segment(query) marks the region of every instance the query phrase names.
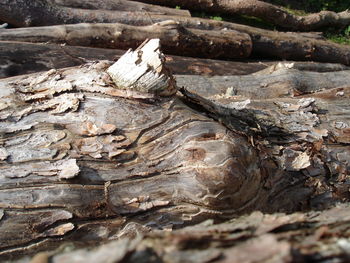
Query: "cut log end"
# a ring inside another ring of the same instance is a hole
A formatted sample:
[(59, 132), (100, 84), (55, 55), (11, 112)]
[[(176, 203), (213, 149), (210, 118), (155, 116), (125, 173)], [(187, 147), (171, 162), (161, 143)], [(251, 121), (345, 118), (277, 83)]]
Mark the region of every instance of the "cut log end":
[(145, 93), (149, 93), (161, 96), (170, 96), (176, 93), (177, 89), (175, 79), (165, 65), (165, 57), (160, 50), (160, 39), (150, 39), (152, 40), (147, 40), (138, 48), (134, 51), (129, 50), (114, 64), (108, 68), (107, 72), (113, 80), (117, 88)]

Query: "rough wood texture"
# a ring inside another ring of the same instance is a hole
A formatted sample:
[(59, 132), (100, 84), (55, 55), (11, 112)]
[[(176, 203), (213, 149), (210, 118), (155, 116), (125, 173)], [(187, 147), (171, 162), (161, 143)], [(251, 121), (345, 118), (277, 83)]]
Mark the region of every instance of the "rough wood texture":
[(342, 28), (350, 24), (350, 12), (347, 10), (338, 13), (330, 11), (320, 11), (322, 12), (301, 16), (295, 15), (275, 5), (263, 1), (251, 0), (180, 0), (182, 1), (174, 0), (138, 0), (138, 2), (150, 3), (154, 4), (170, 6), (171, 7), (180, 6), (183, 8), (193, 11), (202, 11), (211, 13), (215, 13), (233, 15), (244, 15), (259, 18), (272, 24), (289, 30), (302, 31), (314, 31), (326, 27), (337, 27)]
[[(98, 60), (109, 60), (118, 59), (126, 50), (108, 49), (71, 46), (64, 45), (16, 42), (0, 41), (0, 78), (10, 77), (18, 75), (31, 73), (53, 69), (75, 66)], [(256, 72), (276, 63), (273, 61), (228, 61), (174, 56), (166, 55), (166, 61), (168, 66), (174, 74), (181, 74), (216, 75), (242, 75)], [(333, 68), (339, 69), (345, 69), (345, 66), (338, 64), (331, 64)], [(326, 67), (319, 67), (324, 71)], [(310, 64), (308, 61), (304, 63)]]
[(177, 91), (177, 87), (174, 78), (170, 72), (165, 66), (165, 57), (160, 50), (160, 39), (151, 39), (153, 40), (148, 40), (134, 51), (128, 50), (118, 61), (108, 68), (107, 72), (117, 87), (124, 90), (134, 91), (152, 94), (156, 96), (169, 96), (174, 95)]
[(120, 23), (138, 26), (143, 25), (149, 25), (168, 20), (174, 20), (178, 22), (185, 28), (193, 28), (205, 30), (210, 30), (214, 29), (223, 31), (228, 30), (233, 30), (245, 33), (250, 35), (253, 44), (252, 55), (267, 58), (273, 58), (293, 60), (309, 60), (321, 62), (341, 63), (346, 65), (350, 65), (350, 49), (348, 46), (336, 44), (319, 38), (315, 38), (314, 34), (305, 34), (286, 32), (280, 32), (261, 29), (227, 22), (188, 17), (159, 15), (139, 12), (107, 11), (71, 9), (49, 4), (43, 0), (5, 0), (0, 3), (0, 20), (19, 26), (42, 26), (60, 24), (71, 24), (87, 22), (90, 23)]
[(171, 20), (154, 24), (150, 26), (138, 27), (119, 24), (86, 24), (64, 25), (44, 27), (22, 28), (4, 30), (0, 31), (0, 40), (5, 41), (39, 42), (50, 43), (59, 43), (78, 46), (83, 46), (124, 49), (135, 48), (141, 44), (146, 38), (160, 38), (163, 50), (169, 54), (188, 56), (212, 58), (226, 58), (228, 59), (249, 57), (252, 49), (252, 43), (249, 35), (232, 30), (220, 31), (214, 31), (190, 29), (186, 29), (176, 22)]
[(146, 4), (138, 2), (123, 0), (86, 0), (82, 1), (78, 0), (50, 0), (48, 1), (59, 6), (82, 9), (103, 10), (128, 11), (135, 12), (135, 11), (140, 12), (147, 12), (157, 14), (169, 15), (184, 16), (191, 16), (188, 10), (180, 9), (168, 8), (157, 5)]
[[(0, 19), (10, 24), (18, 27), (27, 26), (39, 26), (63, 24), (69, 24), (87, 22), (106, 23), (132, 20), (136, 19), (148, 19), (148, 24), (152, 24), (152, 20), (151, 16), (156, 14), (151, 13), (146, 10), (140, 11), (130, 10), (126, 11), (112, 10), (94, 10), (75, 8), (66, 7), (58, 5), (49, 0), (2, 0), (0, 3)], [(173, 17), (172, 13), (169, 17)]]
[(52, 248), (65, 241), (74, 241), (78, 245), (95, 244), (130, 232), (128, 223), (137, 222), (149, 227), (162, 228), (172, 228), (201, 221), (206, 218), (223, 218), (254, 209), (259, 196), (267, 195), (261, 187), (264, 181), (264, 175), (259, 166), (258, 154), (243, 136), (231, 132), (220, 124), (185, 105), (177, 97), (157, 98), (148, 93), (120, 89), (115, 86), (106, 71), (108, 63), (100, 62), (63, 70), (53, 70), (43, 73), (0, 80), (0, 131), (1, 137), (0, 160), (0, 206), (2, 214), (0, 228), (0, 257), (18, 256)]
[(82, 262), (101, 263), (108, 261), (119, 262), (159, 262), (178, 263), (182, 262), (197, 263), (213, 262), (218, 263), (257, 263), (270, 262), (277, 263), (300, 262), (349, 262), (349, 240), (350, 236), (349, 229), (349, 205), (334, 208), (320, 212), (269, 215), (258, 212), (219, 224), (214, 224), (210, 221), (194, 226), (171, 232), (155, 231), (147, 234), (141, 238), (132, 238), (128, 237), (101, 246), (93, 249), (75, 249), (69, 246), (59, 249), (51, 252), (39, 254), (34, 259), (44, 258), (55, 263), (64, 263), (68, 261), (74, 263)]
[[(349, 71), (343, 71), (326, 73), (304, 72), (291, 68), (287, 64), (286, 68), (281, 67), (268, 73), (264, 69), (263, 74), (257, 73), (245, 76), (215, 77), (204, 80), (205, 76), (178, 77), (179, 85), (184, 85), (183, 93), (188, 98), (205, 109), (232, 130), (251, 136), (252, 144), (260, 150), (261, 156), (265, 156), (265, 166), (271, 168), (275, 165), (275, 169), (296, 175), (304, 175), (308, 178), (304, 184), (317, 186), (314, 197), (310, 199), (310, 204), (315, 208), (321, 208), (330, 204), (336, 199), (343, 201), (348, 201), (350, 197), (349, 192), (348, 176), (350, 171), (349, 98), (350, 98)], [(186, 79), (191, 79), (191, 84), (186, 84)], [(274, 165), (268, 163), (273, 160)], [(198, 86), (193, 84), (198, 82)]]

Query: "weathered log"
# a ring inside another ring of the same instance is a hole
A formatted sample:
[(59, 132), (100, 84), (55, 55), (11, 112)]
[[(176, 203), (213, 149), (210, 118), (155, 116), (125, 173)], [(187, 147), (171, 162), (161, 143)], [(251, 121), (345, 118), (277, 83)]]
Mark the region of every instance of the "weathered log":
[[(56, 5), (52, 0), (37, 0), (33, 1), (29, 0), (3, 0), (0, 4), (0, 19), (14, 26), (20, 27), (27, 26), (41, 26), (63, 24), (69, 24), (87, 22), (106, 23), (123, 21), (144, 20), (144, 19), (148, 20), (148, 24), (152, 24), (152, 15), (156, 15), (146, 10), (140, 11), (131, 10), (127, 11), (111, 10), (94, 10), (73, 8)], [(168, 16), (173, 17), (173, 13)]]
[[(114, 85), (106, 70), (110, 64), (101, 62), (63, 70), (51, 70), (45, 73), (9, 78), (0, 81), (0, 131), (1, 137), (0, 160), (0, 206), (2, 214), (0, 228), (0, 257), (17, 256), (57, 247), (58, 242), (74, 241), (78, 244), (93, 244), (118, 237), (119, 231), (125, 229), (130, 221), (160, 228), (169, 228), (197, 222), (207, 218), (222, 218), (253, 209), (258, 199), (267, 195), (261, 187), (264, 180), (257, 153), (243, 136), (230, 132), (227, 128), (185, 105), (176, 97), (157, 97), (157, 95), (170, 95), (175, 92), (171, 75), (163, 67), (164, 58), (159, 52), (157, 46), (146, 45), (142, 49), (128, 55), (107, 70), (119, 86)], [(129, 74), (119, 76), (116, 67)], [(125, 90), (125, 85), (133, 79), (138, 79)], [(126, 81), (123, 76), (131, 76)]]
[(263, 1), (253, 0), (235, 0), (231, 1), (223, 0), (180, 0), (182, 1), (174, 0), (133, 0), (138, 2), (149, 3), (173, 7), (180, 6), (183, 8), (193, 11), (207, 12), (231, 15), (244, 15), (254, 17), (256, 17), (285, 29), (299, 31), (314, 31), (326, 27), (338, 27), (343, 28), (348, 25), (350, 25), (350, 12), (347, 10), (338, 13), (330, 11), (322, 11), (318, 13), (309, 14), (304, 16), (299, 16), (291, 13), (277, 6)]
[[(350, 148), (349, 119), (350, 109), (349, 105), (350, 91), (348, 71), (343, 71), (326, 73), (302, 72), (289, 67), (281, 68), (269, 73), (259, 74), (255, 73), (247, 76), (215, 77), (205, 80), (205, 76), (190, 76), (177, 77), (179, 84), (185, 86), (183, 93), (188, 99), (206, 109), (211, 116), (219, 120), (232, 130), (251, 136), (252, 143), (265, 155), (266, 159), (274, 160), (277, 170), (289, 171), (296, 175), (298, 172), (309, 177), (306, 184), (311, 185), (318, 185), (314, 197), (310, 199), (310, 204), (318, 208), (329, 205), (328, 201), (334, 202), (333, 198), (345, 201), (349, 201), (349, 185), (344, 183), (350, 172)], [(192, 80), (186, 83), (186, 78)]]
[(51, 69), (56, 69), (75, 66), (98, 60), (109, 60), (117, 55), (121, 55), (126, 51), (118, 50), (82, 47), (47, 44), (39, 44), (15, 42), (0, 41), (0, 78), (4, 78), (24, 74), (32, 73), (42, 71), (47, 71)]
[(50, 5), (43, 0), (37, 0), (33, 1), (25, 0), (6, 0), (0, 3), (0, 20), (19, 26), (42, 26), (60, 24), (70, 24), (87, 22), (100, 23), (108, 22), (128, 24), (137, 26), (144, 25), (150, 25), (155, 23), (172, 19), (178, 22), (183, 26), (187, 28), (194, 28), (206, 30), (214, 29), (223, 31), (229, 29), (249, 34), (253, 43), (252, 55), (267, 58), (273, 58), (293, 60), (309, 60), (321, 62), (341, 63), (346, 65), (350, 65), (350, 48), (345, 45), (341, 45), (309, 36), (304, 34), (287, 32), (279, 32), (255, 28), (237, 24), (221, 21), (188, 17), (159, 15), (149, 14), (137, 12), (128, 12), (104, 11), (98, 14), (96, 10), (85, 10), (71, 9), (54, 5)]
[[(95, 245), (101, 242), (148, 231), (152, 228), (170, 229), (198, 222), (208, 218), (220, 220), (257, 209), (270, 212), (327, 207), (337, 201), (350, 200), (346, 180), (349, 171), (348, 122), (349, 104), (349, 87), (330, 87), (326, 91), (313, 93), (314, 100), (306, 96), (303, 101), (289, 95), (285, 98), (257, 99), (247, 91), (247, 98), (230, 96), (207, 96), (208, 92), (198, 90), (199, 96), (187, 87), (182, 98), (170, 96), (176, 91), (172, 77), (164, 66), (165, 57), (159, 52), (158, 42), (153, 40), (135, 52), (130, 52), (112, 67), (102, 61), (78, 67), (0, 80), (0, 133), (1, 137), (0, 158), (0, 223), (0, 254), (2, 258), (15, 257), (55, 248), (64, 242), (71, 241), (77, 246)], [(126, 242), (130, 252), (137, 246)], [(198, 106), (207, 110), (206, 114), (198, 112)], [(257, 224), (265, 227), (260, 216)], [(300, 91), (314, 91), (311, 86)], [(127, 255), (120, 253), (120, 259)]]
[(59, 6), (74, 8), (83, 9), (102, 10), (106, 10), (140, 12), (147, 12), (157, 14), (181, 16), (191, 16), (188, 10), (180, 9), (168, 8), (157, 5), (146, 4), (139, 2), (130, 1), (126, 0), (88, 0), (81, 1), (77, 0), (50, 0), (48, 1)]
[[(18, 75), (31, 73), (53, 69), (75, 66), (98, 60), (107, 60), (118, 59), (125, 51), (123, 50), (81, 47), (51, 44), (43, 44), (16, 42), (0, 41), (0, 78), (10, 77)], [(222, 75), (241, 75), (253, 73), (276, 63), (272, 61), (257, 62), (259, 61), (250, 61), (246, 62), (205, 59), (175, 56), (166, 56), (167, 65), (174, 74)], [(338, 70), (345, 69), (345, 66), (338, 64), (330, 64), (329, 67), (323, 65), (321, 70), (331, 67)], [(310, 63), (313, 65), (317, 63)]]
[[(336, 89), (348, 88), (350, 81), (350, 71), (343, 67), (335, 68), (333, 64), (326, 65), (314, 63), (307, 64), (301, 63), (280, 63), (249, 75), (239, 76), (186, 76), (177, 76), (178, 85), (181, 86), (189, 87), (189, 90), (199, 94), (203, 94), (207, 97), (218, 95), (236, 96), (243, 99), (261, 99), (278, 98), (298, 96), (306, 94), (310, 94), (311, 97), (314, 93), (330, 89)], [(322, 69), (329, 72), (317, 72)], [(338, 71), (333, 69), (343, 69)]]
[(190, 29), (186, 29), (174, 21), (170, 20), (154, 24), (150, 26), (138, 27), (121, 24), (85, 24), (63, 25), (43, 27), (23, 28), (4, 30), (0, 32), (0, 40), (5, 41), (14, 41), (59, 43), (78, 46), (84, 46), (125, 49), (138, 47), (146, 38), (160, 38), (163, 50), (169, 54), (188, 56), (214, 58), (226, 58), (228, 59), (249, 57), (252, 49), (252, 43), (249, 35), (247, 34), (229, 30), (225, 31), (213, 31)]
[[(0, 78), (2, 78), (48, 70), (80, 65), (97, 60), (106, 60), (117, 59), (126, 51), (114, 49), (108, 49), (81, 47), (51, 44), (42, 44), (0, 41)], [(278, 63), (274, 61), (248, 61), (244, 62), (240, 61), (229, 61), (173, 56), (167, 56), (166, 59), (168, 66), (174, 74), (199, 75), (206, 75), (210, 76), (217, 75), (244, 75), (260, 71), (271, 66), (278, 67)], [(340, 64), (332, 64), (308, 62), (293, 62), (293, 66), (301, 70), (305, 70), (322, 72), (346, 70), (350, 68)]]

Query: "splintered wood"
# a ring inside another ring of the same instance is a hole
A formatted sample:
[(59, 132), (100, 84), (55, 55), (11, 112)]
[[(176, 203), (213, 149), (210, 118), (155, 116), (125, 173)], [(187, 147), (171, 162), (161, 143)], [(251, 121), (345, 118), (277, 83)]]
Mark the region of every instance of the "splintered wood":
[(163, 96), (169, 96), (174, 94), (177, 90), (175, 81), (171, 74), (164, 66), (165, 59), (164, 55), (160, 52), (160, 39), (153, 39), (146, 42), (134, 51), (130, 50), (125, 54), (113, 65), (107, 70), (108, 73), (116, 84), (117, 88), (134, 90), (139, 92), (152, 93)]

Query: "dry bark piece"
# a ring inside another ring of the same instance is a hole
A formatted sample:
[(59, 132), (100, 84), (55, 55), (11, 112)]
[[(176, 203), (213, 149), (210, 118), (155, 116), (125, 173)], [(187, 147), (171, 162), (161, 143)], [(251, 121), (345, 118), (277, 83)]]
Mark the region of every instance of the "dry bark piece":
[(177, 89), (175, 81), (168, 69), (164, 66), (165, 58), (160, 49), (160, 39), (153, 39), (146, 42), (134, 51), (129, 50), (115, 63), (106, 70), (111, 77), (118, 88), (123, 89), (133, 90), (146, 93), (153, 93), (162, 96), (170, 96), (176, 93)]
[(192, 11), (200, 11), (223, 14), (234, 15), (244, 15), (259, 18), (272, 24), (287, 29), (297, 31), (314, 31), (324, 27), (334, 27), (343, 28), (350, 24), (350, 12), (347, 10), (338, 13), (330, 11), (322, 11), (318, 13), (309, 14), (304, 16), (300, 16), (292, 14), (284, 9), (272, 4), (256, 0), (237, 0), (233, 1), (221, 0), (181, 0), (183, 1), (165, 0), (158, 1), (152, 0), (136, 0), (139, 2), (149, 3), (169, 6), (171, 7), (180, 6), (185, 9), (188, 9)]
[(5, 41), (13, 41), (51, 43), (58, 43), (79, 46), (83, 46), (124, 49), (135, 48), (144, 42), (145, 39), (152, 38), (160, 38), (163, 50), (170, 54), (185, 56), (193, 56), (211, 58), (244, 58), (250, 56), (252, 45), (250, 37), (246, 34), (231, 30), (217, 31), (186, 29), (176, 22), (172, 20), (168, 20), (148, 26), (132, 26), (120, 24), (103, 24), (99, 23), (89, 24), (62, 25), (45, 27), (23, 28), (11, 29), (0, 32), (0, 40)]

